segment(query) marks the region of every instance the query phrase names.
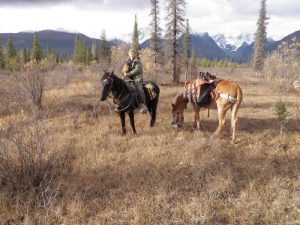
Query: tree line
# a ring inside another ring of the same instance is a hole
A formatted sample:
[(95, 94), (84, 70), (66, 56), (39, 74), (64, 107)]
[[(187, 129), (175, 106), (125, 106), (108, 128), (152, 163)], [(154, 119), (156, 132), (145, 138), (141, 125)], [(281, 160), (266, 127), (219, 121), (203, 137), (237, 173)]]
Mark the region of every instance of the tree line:
[(59, 56), (59, 54), (53, 52), (51, 48), (50, 48), (48, 44), (44, 50), (42, 49), (38, 34), (36, 31), (33, 36), (31, 47), (31, 51), (29, 48), (25, 48), (21, 50), (18, 51), (16, 48), (13, 40), (12, 37), (9, 37), (6, 43), (7, 44), (4, 44), (0, 37), (0, 69), (7, 69), (11, 71), (18, 71), (22, 65), (23, 65), (31, 61), (35, 61), (38, 63), (45, 58), (55, 60), (56, 64), (62, 62), (62, 57)]

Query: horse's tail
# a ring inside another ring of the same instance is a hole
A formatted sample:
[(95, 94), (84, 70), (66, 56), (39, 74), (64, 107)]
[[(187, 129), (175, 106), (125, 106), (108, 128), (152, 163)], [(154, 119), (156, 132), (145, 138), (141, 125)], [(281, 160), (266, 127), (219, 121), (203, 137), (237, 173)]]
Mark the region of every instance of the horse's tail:
[(233, 118), (236, 118), (238, 110), (240, 106), (243, 102), (243, 94), (241, 89), (239, 85), (237, 85), (237, 97), (236, 97), (237, 99), (233, 106), (232, 110), (232, 114)]
[(238, 107), (243, 103), (243, 94), (241, 89), (240, 86), (238, 86), (237, 91), (237, 100), (235, 104), (239, 106)]

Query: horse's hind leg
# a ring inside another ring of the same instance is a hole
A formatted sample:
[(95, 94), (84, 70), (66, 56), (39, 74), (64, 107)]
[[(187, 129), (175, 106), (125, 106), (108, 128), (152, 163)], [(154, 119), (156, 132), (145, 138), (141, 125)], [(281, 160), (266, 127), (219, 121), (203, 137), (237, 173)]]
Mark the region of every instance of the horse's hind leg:
[(130, 122), (132, 129), (135, 135), (136, 133), (135, 125), (134, 116), (134, 111), (133, 110), (128, 112), (130, 120)]
[(235, 104), (233, 107), (231, 117), (232, 134), (232, 142), (230, 143), (235, 144), (236, 139), (237, 123), (238, 118), (237, 117), (237, 113), (239, 108), (239, 104)]
[(200, 130), (200, 116), (199, 111), (200, 113), (200, 108), (193, 104), (194, 114), (194, 127), (198, 130)]
[(122, 131), (121, 131), (123, 136), (124, 135), (126, 134), (125, 119), (125, 111), (121, 111), (120, 113), (119, 111), (120, 120), (121, 118)]
[(218, 114), (219, 124), (217, 130), (214, 132), (213, 137), (219, 135), (219, 134), (222, 130), (226, 122), (226, 113), (228, 109), (229, 108), (225, 109), (224, 107), (218, 107)]

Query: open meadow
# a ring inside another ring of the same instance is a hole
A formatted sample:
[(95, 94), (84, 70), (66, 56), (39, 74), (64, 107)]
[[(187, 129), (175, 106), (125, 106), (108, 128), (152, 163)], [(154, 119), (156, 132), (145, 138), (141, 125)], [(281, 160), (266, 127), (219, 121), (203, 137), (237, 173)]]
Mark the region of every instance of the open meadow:
[[(69, 70), (62, 68), (51, 72), (43, 99), (43, 110), (36, 112), (22, 97), (17, 86), (1, 75), (1, 93), (8, 98), (0, 100), (0, 224), (6, 225), (19, 224), (63, 224), (67, 225), (92, 224), (132, 225), (207, 224), (300, 224), (300, 95), (294, 92), (284, 93), (278, 91), (247, 68), (229, 69), (216, 68), (207, 69), (212, 73), (217, 72), (217, 77), (234, 80), (241, 85), (244, 97), (239, 112), (237, 143), (231, 146), (230, 116), (219, 138), (210, 139), (218, 124), (216, 110), (211, 110), (208, 118), (206, 110), (201, 110), (200, 118), (202, 123), (200, 132), (193, 128), (193, 112), (190, 105), (185, 115), (185, 124), (179, 132), (171, 128), (171, 99), (184, 87), (169, 84), (166, 75), (159, 78), (161, 91), (155, 128), (149, 128), (150, 116), (136, 113), (136, 127), (138, 135), (134, 137), (126, 114), (127, 136), (121, 136), (121, 125), (118, 115), (113, 112), (113, 103), (99, 102), (100, 88), (100, 73), (97, 69)], [(284, 100), (290, 113), (289, 121), (283, 134), (279, 134), (279, 122), (273, 108), (277, 100)]]

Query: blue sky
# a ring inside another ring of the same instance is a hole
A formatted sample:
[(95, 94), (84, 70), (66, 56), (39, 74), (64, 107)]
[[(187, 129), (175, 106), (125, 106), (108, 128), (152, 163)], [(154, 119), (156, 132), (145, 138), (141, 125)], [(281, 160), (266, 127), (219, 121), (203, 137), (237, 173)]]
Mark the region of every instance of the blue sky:
[[(129, 38), (133, 28), (134, 14), (137, 14), (139, 26), (142, 30), (147, 32), (147, 27), (150, 22), (149, 11), (150, 13), (150, 0), (142, 1), (144, 0), (0, 0), (0, 32), (37, 31), (47, 29), (55, 29), (73, 32), (80, 32), (92, 37), (99, 38), (102, 30), (105, 30), (108, 38)], [(256, 29), (256, 23), (261, 0), (211, 0), (207, 1), (201, 0), (186, 0), (187, 4), (186, 11), (186, 18), (189, 18), (191, 28), (193, 32), (207, 32), (211, 35), (221, 33), (236, 35), (243, 33), (254, 33)], [(268, 31), (268, 36), (277, 40), (297, 30), (300, 30), (300, 0), (267, 0), (267, 13), (269, 18)], [(164, 29), (164, 18), (166, 10), (161, 0), (160, 6), (161, 16), (161, 28)]]

